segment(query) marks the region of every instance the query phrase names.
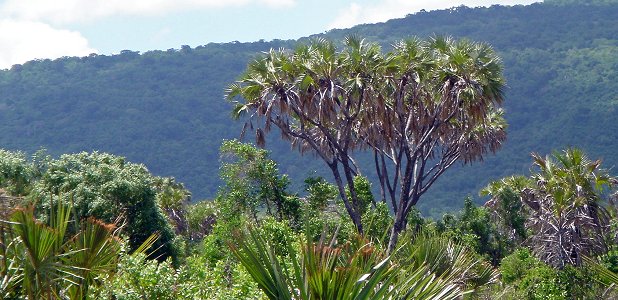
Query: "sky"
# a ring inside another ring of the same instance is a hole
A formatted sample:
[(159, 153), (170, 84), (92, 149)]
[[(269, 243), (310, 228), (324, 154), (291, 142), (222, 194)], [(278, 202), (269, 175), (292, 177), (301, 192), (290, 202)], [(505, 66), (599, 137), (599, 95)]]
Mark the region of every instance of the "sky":
[(184, 45), (194, 47), (214, 42), (250, 41), (281, 39), (295, 39), (335, 28), (348, 28), (358, 24), (383, 22), (393, 18), (400, 18), (423, 9), (428, 11), (465, 5), (470, 7), (487, 6), (495, 4), (506, 5), (529, 4), (540, 1), (534, 0), (331, 0), (0, 0), (0, 70), (35, 59), (51, 59), (67, 56), (86, 56), (92, 53), (110, 55), (125, 50), (139, 51), (177, 49)]

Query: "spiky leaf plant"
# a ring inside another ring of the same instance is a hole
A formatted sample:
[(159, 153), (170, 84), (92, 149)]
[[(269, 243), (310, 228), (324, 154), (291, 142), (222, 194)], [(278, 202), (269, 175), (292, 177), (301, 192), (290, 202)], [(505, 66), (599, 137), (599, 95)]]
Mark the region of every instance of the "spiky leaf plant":
[[(323, 242), (313, 243), (302, 241), (298, 255), (289, 255), (288, 259), (278, 256), (265, 238), (259, 235), (255, 229), (250, 228), (243, 234), (239, 235), (236, 245), (231, 245), (232, 251), (269, 299), (405, 299), (457, 299), (465, 294), (465, 282), (470, 283), (472, 277), (481, 281), (478, 285), (496, 280), (495, 272), (491, 269), (476, 268), (475, 270), (484, 270), (471, 277), (473, 267), (480, 266), (469, 254), (455, 244), (451, 244), (424, 240), (409, 244), (417, 246), (407, 246), (397, 248), (412, 250), (408, 255), (412, 257), (403, 264), (394, 263), (393, 256), (388, 256), (385, 251), (359, 237), (352, 239), (344, 245), (337, 246)], [(439, 259), (421, 253), (437, 250)], [(438, 247), (449, 246), (443, 249)], [(425, 259), (416, 259), (421, 256)]]

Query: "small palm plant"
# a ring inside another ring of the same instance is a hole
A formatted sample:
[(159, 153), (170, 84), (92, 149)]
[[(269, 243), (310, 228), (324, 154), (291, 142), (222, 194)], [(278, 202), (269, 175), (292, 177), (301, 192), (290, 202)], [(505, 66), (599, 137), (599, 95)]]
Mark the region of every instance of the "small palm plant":
[[(536, 257), (556, 268), (562, 269), (567, 265), (581, 265), (584, 256), (593, 256), (606, 252), (607, 248), (606, 241), (612, 238), (610, 227), (612, 218), (610, 212), (605, 208), (604, 203), (609, 193), (606, 189), (612, 188), (618, 181), (601, 168), (601, 160), (591, 161), (580, 149), (568, 149), (561, 152), (554, 152), (552, 156), (543, 157), (537, 154), (532, 154), (534, 165), (539, 169), (531, 177), (515, 176), (506, 178), (491, 184), (481, 192), (485, 195), (491, 195), (492, 199), (485, 205), (494, 210), (497, 220), (502, 227), (511, 230), (510, 236), (517, 239), (525, 239), (524, 243), (530, 246)], [(525, 229), (521, 227), (523, 220)]]
[(567, 264), (580, 265), (584, 256), (599, 254), (606, 251), (605, 238), (608, 232), (610, 216), (608, 212), (602, 205), (603, 188), (611, 185), (614, 179), (609, 176), (606, 171), (600, 168), (600, 160), (592, 161), (585, 156), (581, 150), (575, 149), (569, 149), (559, 153), (554, 153), (553, 158), (533, 155), (534, 161), (539, 168), (539, 172), (533, 176), (538, 186), (522, 190), (521, 200), (533, 211), (527, 223), (528, 227), (533, 231), (530, 242), (539, 258), (555, 267), (562, 268)]
[(67, 294), (70, 299), (84, 299), (88, 293), (89, 286), (99, 285), (98, 279), (101, 274), (110, 274), (115, 272), (121, 249), (121, 242), (116, 235), (118, 228), (112, 224), (107, 224), (90, 216), (82, 225), (82, 229), (69, 242), (63, 252), (72, 254), (62, 258), (62, 262), (66, 265), (74, 266), (75, 270), (72, 272), (75, 276), (71, 280), (72, 284), (68, 287)]
[(115, 236), (116, 231), (112, 225), (106, 224), (94, 219), (88, 219), (83, 223), (83, 227), (72, 237), (68, 237), (71, 208), (60, 201), (52, 212), (47, 223), (36, 220), (33, 206), (25, 208), (17, 208), (10, 214), (9, 219), (3, 221), (4, 234), (3, 241), (9, 241), (3, 249), (2, 255), (4, 280), (2, 286), (5, 296), (14, 293), (20, 294), (29, 299), (57, 299), (61, 298), (78, 299), (83, 299), (87, 292), (89, 286), (96, 283), (95, 277), (114, 270), (120, 250), (120, 242)]
[(488, 264), (484, 265), (463, 247), (438, 237), (435, 239), (420, 235), (413, 241), (410, 234), (401, 239), (401, 246), (389, 257), (384, 250), (358, 236), (342, 246), (336, 246), (322, 242), (316, 243), (302, 242), (299, 253), (289, 255), (288, 259), (277, 255), (268, 242), (253, 229), (249, 228), (245, 234), (240, 236), (237, 245), (232, 245), (232, 251), (269, 299), (452, 299), (456, 299), (471, 291), (473, 287), (493, 282), (497, 279), (496, 273)]

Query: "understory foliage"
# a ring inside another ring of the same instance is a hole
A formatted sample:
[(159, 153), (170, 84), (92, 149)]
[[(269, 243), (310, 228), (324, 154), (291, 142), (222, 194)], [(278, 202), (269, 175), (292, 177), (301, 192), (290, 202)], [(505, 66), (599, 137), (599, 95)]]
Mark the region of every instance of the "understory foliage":
[(74, 221), (71, 217), (72, 206), (60, 202), (52, 208), (47, 222), (42, 222), (36, 219), (33, 206), (13, 209), (0, 226), (1, 261), (0, 276), (2, 283), (0, 290), (3, 299), (19, 298), (34, 299), (84, 299), (88, 294), (90, 289), (101, 285), (100, 276), (110, 275), (115, 272), (122, 243), (119, 239), (114, 225), (105, 223), (93, 218), (85, 219), (78, 228), (70, 232), (69, 225)]
[(480, 286), (495, 282), (498, 274), (490, 265), (477, 258), (470, 250), (443, 237), (419, 235), (413, 238), (406, 239), (401, 248), (391, 256), (375, 245), (359, 236), (354, 237), (342, 245), (326, 244), (324, 240), (317, 243), (302, 242), (299, 253), (286, 259), (276, 253), (271, 244), (255, 230), (251, 228), (240, 237), (240, 245), (232, 247), (232, 251), (269, 299), (440, 299), (456, 299)]
[[(168, 228), (173, 228), (176, 236), (166, 243), (178, 249), (176, 257), (163, 258), (159, 253), (163, 231), (146, 238), (144, 244), (133, 246), (126, 216), (120, 212), (115, 225), (88, 216), (80, 218), (80, 199), (98, 191), (85, 183), (100, 182), (97, 176), (113, 156), (80, 154), (70, 167), (83, 173), (47, 172), (61, 162), (39, 154), (30, 162), (24, 154), (5, 152), (6, 161), (2, 163), (2, 222), (0, 228), (0, 296), (5, 299), (385, 299), (550, 299), (595, 299), (616, 297), (613, 284), (618, 283), (615, 232), (616, 222), (611, 191), (615, 179), (600, 167), (600, 162), (589, 160), (580, 150), (568, 149), (545, 158), (535, 155), (532, 175), (508, 177), (490, 184), (480, 192), (491, 197), (485, 206), (476, 206), (471, 198), (464, 199), (464, 208), (459, 213), (447, 214), (437, 221), (423, 218), (417, 210), (407, 216), (408, 230), (403, 232), (394, 250), (388, 251), (389, 235), (393, 220), (391, 208), (384, 201), (375, 201), (369, 181), (360, 175), (355, 179), (358, 193), (366, 206), (361, 217), (365, 234), (359, 235), (349, 217), (335, 185), (320, 177), (307, 178), (301, 196), (290, 192), (284, 176), (279, 174), (278, 167), (266, 151), (235, 141), (228, 141), (222, 148), (221, 174), (226, 182), (215, 201), (190, 203), (190, 193), (174, 179), (152, 177), (146, 190), (155, 204)], [(65, 184), (58, 190), (73, 193), (71, 198), (59, 192), (32, 204), (41, 186), (63, 176)], [(558, 231), (548, 231), (538, 223), (562, 220), (571, 226), (564, 229), (561, 248), (555, 248)], [(560, 249), (568, 249), (570, 254), (562, 265), (555, 262)], [(101, 158), (96, 168), (88, 167), (88, 158)], [(144, 169), (124, 162), (140, 177)], [(100, 194), (88, 199), (106, 199)], [(256, 198), (250, 202), (239, 195)]]

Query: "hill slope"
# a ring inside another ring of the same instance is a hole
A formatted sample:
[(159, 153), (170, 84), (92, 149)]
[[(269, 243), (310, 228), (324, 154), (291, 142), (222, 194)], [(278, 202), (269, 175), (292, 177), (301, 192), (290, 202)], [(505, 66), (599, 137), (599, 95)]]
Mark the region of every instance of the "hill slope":
[[(0, 72), (0, 146), (32, 152), (44, 146), (53, 154), (86, 150), (99, 150), (126, 156), (133, 161), (145, 163), (154, 174), (174, 177), (188, 185), (198, 199), (212, 197), (218, 184), (218, 148), (222, 140), (237, 137), (243, 125), (229, 119), (230, 105), (223, 100), (224, 87), (236, 78), (253, 56), (270, 48), (293, 47), (294, 41), (213, 44), (192, 48), (185, 46), (178, 50), (154, 51), (141, 54), (127, 50), (115, 56), (92, 55), (88, 57), (34, 61)], [(490, 180), (514, 173), (526, 173), (530, 166), (529, 152), (544, 153), (567, 146), (583, 147), (592, 157), (603, 157), (607, 168), (618, 163), (618, 154), (613, 150), (618, 144), (618, 123), (614, 121), (618, 102), (618, 17), (618, 4), (565, 1), (551, 1), (550, 3), (511, 7), (465, 8), (420, 13), (379, 24), (357, 26), (351, 29), (330, 31), (324, 36), (336, 40), (352, 32), (387, 46), (393, 41), (415, 35), (423, 37), (441, 34), (491, 43), (504, 59), (508, 86), (506, 108), (509, 125), (509, 137), (504, 149), (484, 162), (447, 172), (420, 205), (431, 214), (460, 206), (465, 195), (474, 194)], [(269, 145), (283, 172), (289, 173), (297, 185), (314, 170), (325, 169), (320, 161), (294, 153), (274, 134)]]

